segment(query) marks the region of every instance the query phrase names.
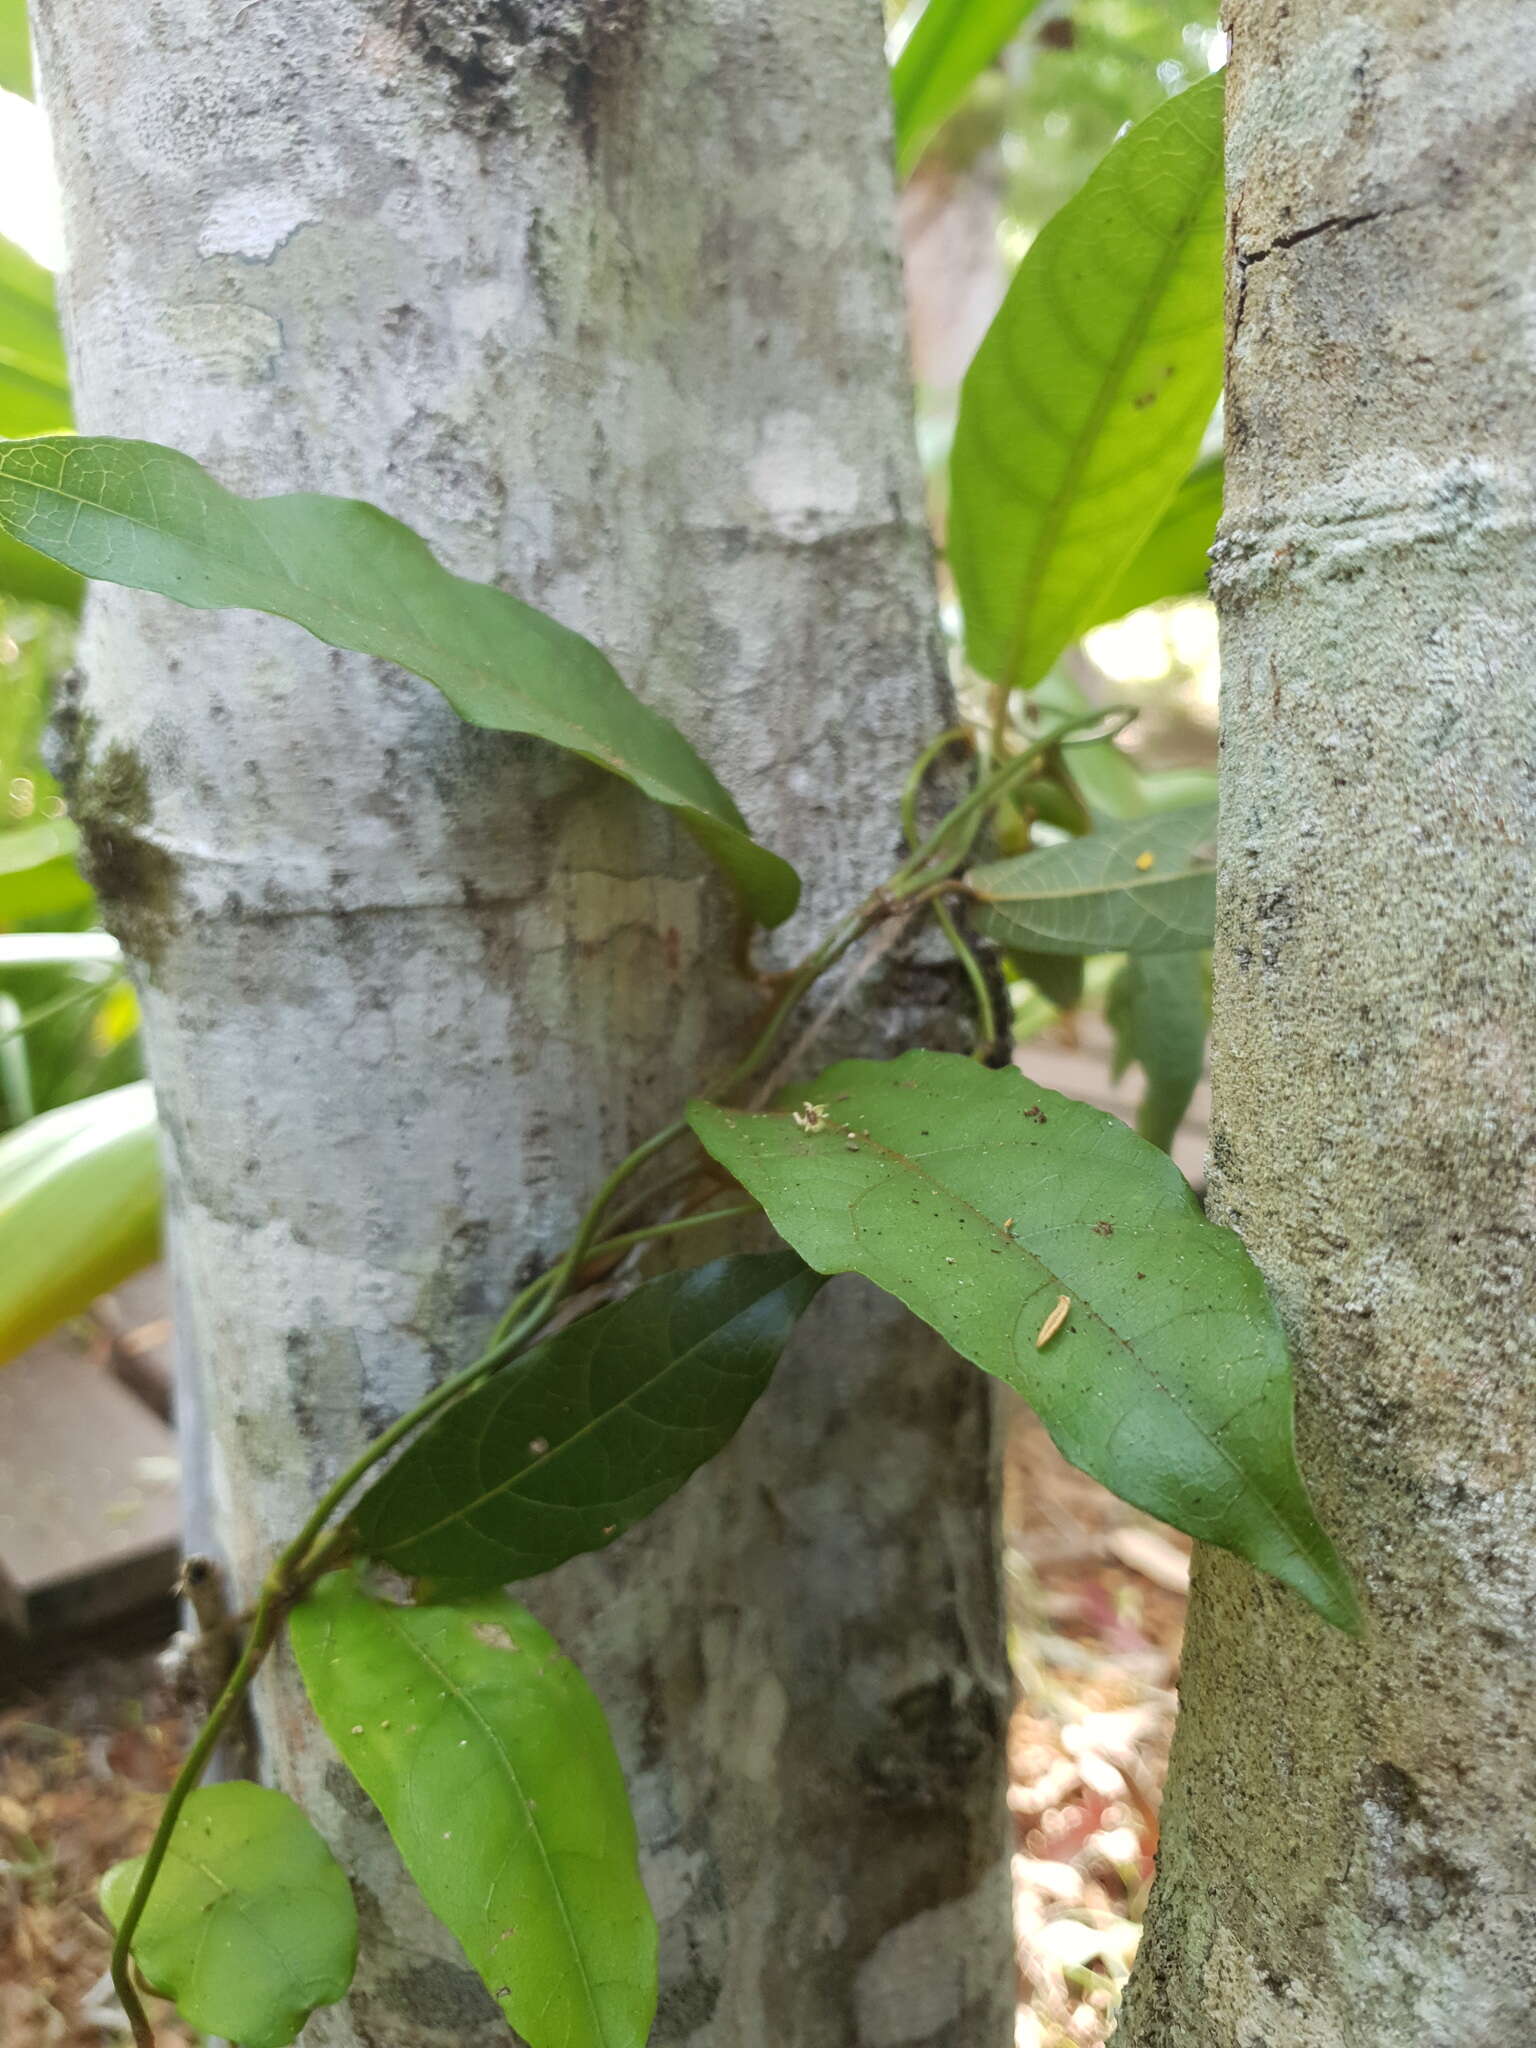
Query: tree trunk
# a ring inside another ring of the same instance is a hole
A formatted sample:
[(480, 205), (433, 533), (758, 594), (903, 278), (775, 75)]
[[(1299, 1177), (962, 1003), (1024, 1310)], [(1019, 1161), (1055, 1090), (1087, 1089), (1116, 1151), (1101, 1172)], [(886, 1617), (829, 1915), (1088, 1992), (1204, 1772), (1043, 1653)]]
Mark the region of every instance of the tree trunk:
[[(243, 490), (320, 488), (372, 497), (415, 523), (459, 572), (496, 577), (602, 643), (640, 693), (679, 721), (809, 883), (802, 938), (891, 867), (902, 769), (945, 714), (904, 368), (878, 9), (871, 0), (222, 0), (160, 0), (150, 9), (40, 0), (42, 69), (62, 163), (71, 249), (68, 316), (82, 427), (172, 441)], [(557, 1248), (602, 1170), (678, 1104), (759, 998), (731, 974), (728, 905), (691, 844), (617, 782), (535, 745), (467, 729), (416, 680), (323, 649), (282, 625), (100, 592), (86, 633), (81, 805), (104, 898), (138, 965), (182, 1231), (193, 1340), (206, 1369), (222, 1527), (242, 1589), (343, 1458), (471, 1348), (510, 1289)], [(839, 1286), (732, 1451), (641, 1531), (533, 1596), (607, 1705), (631, 1777), (664, 1944), (659, 2043), (809, 2048), (1005, 2042), (1012, 1996), (1000, 1800), (998, 1615), (984, 1385), (889, 1307)], [(360, 1882), (365, 1956), (351, 2004), (311, 2023), (310, 2042), (430, 2048), (506, 2038), (460, 1954), (413, 1900), (375, 1816), (341, 1773), (283, 1667), (260, 1701), (269, 1770), (303, 1798)], [(909, 971), (886, 990), (911, 1024), (926, 985)]]
[(1297, 1350), (1302, 1459), (1369, 1608), (1363, 1643), (1328, 1633), (1289, 1595), (1219, 1555), (1198, 1560), (1159, 1878), (1119, 2040), (1127, 2048), (1505, 2048), (1529, 2038), (1536, 1998), (1536, 1583), (1533, 1358), (1533, 782), (1536, 753), (1536, 567), (1532, 544), (1536, 379), (1527, 288), (1536, 264), (1536, 48), (1512, 5), (1370, 0), (1343, 16), (1326, 0), (1250, 0), (1233, 8), (1227, 505), (1216, 574), (1223, 629), (1222, 827), (1211, 1179), (1215, 1214), (1241, 1231), (1273, 1286)]

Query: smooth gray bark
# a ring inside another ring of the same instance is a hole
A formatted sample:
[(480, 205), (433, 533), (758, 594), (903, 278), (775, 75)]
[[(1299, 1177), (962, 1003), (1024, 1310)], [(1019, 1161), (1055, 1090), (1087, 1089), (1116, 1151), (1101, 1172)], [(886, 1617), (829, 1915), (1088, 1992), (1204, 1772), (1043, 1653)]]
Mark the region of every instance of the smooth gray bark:
[(1530, 2039), (1536, 2002), (1536, 1409), (1535, 958), (1536, 556), (1533, 545), (1536, 379), (1529, 292), (1536, 269), (1536, 51), (1526, 10), (1509, 4), (1244, 0), (1231, 8), (1228, 492), (1216, 573), (1223, 651), (1222, 817), (1211, 1180), (1214, 1213), (1240, 1230), (1269, 1278), (1296, 1346), (1302, 1459), (1369, 1610), (1363, 1643), (1328, 1633), (1279, 1589), (1222, 1556), (1198, 1560), (1159, 1875), (1118, 2041), (1126, 2048), (1502, 2048)]
[[(246, 0), (162, 0), (148, 9), (41, 0), (41, 66), (64, 178), (72, 266), (65, 297), (82, 426), (182, 445), (238, 489), (321, 488), (371, 497), (418, 525), (459, 572), (496, 577), (603, 643), (633, 685), (691, 733), (768, 837), (806, 869), (805, 937), (891, 866), (902, 769), (946, 715), (905, 377), (878, 11), (871, 0)], [(101, 592), (85, 633), (80, 804), (110, 915), (136, 957), (172, 1161), (195, 1343), (207, 1374), (223, 1532), (244, 1588), (338, 1462), (469, 1349), (516, 1280), (557, 1248), (602, 1169), (674, 1108), (761, 995), (731, 978), (726, 898), (690, 843), (615, 781), (535, 746), (464, 729), (424, 685), (320, 648), (282, 625)], [(985, 1386), (887, 1305), (837, 1287), (734, 1450), (642, 1531), (535, 1596), (607, 1705), (633, 1782), (665, 1954), (659, 2042), (723, 2048), (1001, 2044), (1012, 2005), (998, 1741), (1002, 1706)], [(365, 1958), (351, 2005), (311, 2023), (311, 2042), (421, 2048), (505, 2038), (461, 1956), (415, 1905), (387, 1842), (280, 1670), (260, 1701), (270, 1769), (306, 1800), (360, 1882)], [(923, 1025), (932, 978), (905, 968), (886, 979), (887, 1024)]]

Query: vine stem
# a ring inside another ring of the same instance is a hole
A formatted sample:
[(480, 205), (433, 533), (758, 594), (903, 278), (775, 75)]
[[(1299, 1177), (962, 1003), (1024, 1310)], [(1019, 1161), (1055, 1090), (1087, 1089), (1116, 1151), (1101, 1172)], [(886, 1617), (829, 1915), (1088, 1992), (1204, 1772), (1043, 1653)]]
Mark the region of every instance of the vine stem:
[[(185, 1803), (266, 1658), (287, 1610), (347, 1551), (344, 1528), (323, 1541), (332, 1518), (358, 1484), (397, 1445), (516, 1354), (550, 1320), (588, 1259), (756, 1209), (755, 1204), (628, 1231), (601, 1243), (598, 1236), (607, 1207), (619, 1189), (649, 1161), (689, 1132), (688, 1123), (680, 1117), (640, 1143), (609, 1173), (589, 1203), (568, 1248), (554, 1267), (519, 1292), (498, 1322), (485, 1351), (372, 1440), (322, 1495), (294, 1539), (282, 1550), (264, 1580), (240, 1656), (176, 1777), (114, 1941), (111, 1977), (138, 2048), (155, 2048), (154, 2032), (132, 1980), (132, 1945)], [(1064, 723), (989, 774), (913, 850), (894, 874), (837, 924), (791, 973), (753, 1042), (711, 1093), (728, 1095), (755, 1075), (769, 1056), (787, 1019), (814, 983), (877, 923), (931, 901), (938, 909), (988, 812), (1047, 749), (1111, 715), (1098, 710)], [(903, 817), (914, 822), (921, 783), (939, 754), (960, 736), (958, 728), (931, 744), (915, 763), (903, 796)]]
[(23, 1037), (35, 1027), (74, 1008), (80, 1008), (99, 1000), (110, 991), (114, 983), (108, 982), (87, 989), (68, 992), (39, 1005), (31, 1011), (21, 1013), (14, 1022), (0, 1029), (0, 1043)]
[[(987, 1058), (998, 1042), (999, 1028), (991, 988), (971, 946), (967, 943), (951, 910), (941, 899), (933, 901), (934, 918), (949, 943), (969, 981), (977, 1010), (977, 1034), (973, 1057), (979, 1060)], [(974, 750), (975, 743), (967, 727), (955, 727), (938, 736), (918, 757), (904, 787), (901, 803), (901, 817), (908, 848), (915, 851), (919, 843), (918, 806), (927, 773), (950, 745), (964, 742)]]

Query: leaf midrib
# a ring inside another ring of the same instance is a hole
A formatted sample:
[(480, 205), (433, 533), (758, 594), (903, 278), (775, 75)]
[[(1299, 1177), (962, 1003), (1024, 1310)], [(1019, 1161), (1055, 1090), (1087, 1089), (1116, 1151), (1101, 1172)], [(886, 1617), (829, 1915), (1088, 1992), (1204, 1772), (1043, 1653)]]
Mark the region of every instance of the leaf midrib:
[(725, 1323), (701, 1337), (685, 1351), (674, 1356), (659, 1372), (613, 1405), (593, 1415), (574, 1434), (503, 1481), (397, 1545), (388, 1546), (392, 1552), (402, 1550), (407, 1544), (418, 1544), (444, 1528), (465, 1520), (488, 1502), (498, 1498), (537, 1472), (553, 1465), (607, 1419), (631, 1407), (635, 1401), (693, 1358), (703, 1347), (720, 1339), (743, 1314), (759, 1307), (770, 1295), (783, 1290), (780, 1282), (748, 1305), (735, 1311)]
[[(1316, 1566), (1315, 1550), (1301, 1541), (1286, 1513), (1238, 1463), (1224, 1444), (1209, 1434), (1201, 1421), (1172, 1390), (1156, 1381), (1131, 1342), (1085, 1297), (1073, 1291), (1072, 1298), (1125, 1351), (1139, 1375), (1150, 1382), (1154, 1394), (1161, 1395), (1233, 1471), (1242, 1489), (1252, 1494), (1296, 1552)], [(896, 1149), (850, 1125), (830, 1119), (831, 1126), (875, 1150), (932, 1189), (979, 1219), (1010, 1250), (1023, 1253), (1045, 1271), (1056, 1285), (1067, 1292), (1066, 1283), (1046, 1259), (1016, 1237), (1010, 1238), (997, 1222), (964, 1195), (922, 1168), (914, 1155)], [(791, 1119), (780, 1112), (767, 1112), (763, 1119), (788, 1128)], [(849, 1223), (856, 1239), (860, 1234), (848, 1204)]]
[(1220, 154), (1213, 154), (1204, 184), (1155, 267), (1137, 305), (1137, 314), (1105, 365), (1101, 385), (1084, 430), (1076, 439), (1057, 490), (1045, 501), (1045, 514), (1027, 572), (1013, 638), (1004, 667), (1004, 686), (1016, 687), (1022, 649), (1044, 583), (1039, 564), (1047, 559), (1064, 524), (1079, 481), (1116, 400), (1128, 366), (1144, 338), (1148, 322), (1145, 309), (1158, 298), (1184, 252), (1195, 224), (1208, 200), (1211, 182), (1220, 166)]
[(1216, 872), (1214, 863), (1207, 862), (1158, 875), (1138, 872), (1133, 878), (1122, 881), (1111, 879), (1068, 889), (1032, 890), (1026, 894), (1012, 895), (990, 893), (983, 889), (978, 890), (980, 900), (990, 905), (1005, 906), (1073, 900), (1077, 898), (1115, 894), (1132, 894), (1136, 891), (1198, 879)]
[(521, 1804), (561, 1918), (597, 2039), (607, 2045), (611, 2040), (599, 2011), (585, 1955), (577, 1940), (562, 1887), (556, 1878), (553, 1862), (533, 1807), (502, 1739), (451, 1672), (438, 1663), (428, 1650), (400, 1626), (394, 1612), (385, 1602), (377, 1603), (386, 1625), (406, 1647), (442, 1684), (481, 1729), (502, 1764), (517, 1799)]
[[(574, 751), (589, 751), (600, 763), (619, 773), (624, 779), (649, 782), (654, 789), (667, 791), (666, 801), (678, 807), (698, 812), (739, 836), (755, 849), (764, 851), (745, 829), (724, 813), (684, 794), (673, 782), (649, 769), (640, 769), (594, 735), (579, 718), (538, 708), (540, 716), (548, 718), (551, 724), (564, 724), (573, 732), (581, 735), (588, 744)], [(276, 563), (286, 587), (334, 613), (337, 617), (367, 630), (371, 623), (364, 614), (332, 596), (316, 590), (296, 578), (249, 510), (233, 492), (227, 494)], [(163, 541), (166, 536), (163, 528), (137, 515), (114, 508), (54, 485), (14, 475), (0, 468), (0, 477), (14, 484), (140, 530)], [(483, 684), (507, 688), (506, 677), (471, 658), (451, 654), (432, 638), (421, 634), (419, 628), (402, 633), (402, 640), (408, 645), (442, 654)], [(327, 644), (342, 646), (344, 651), (356, 651), (410, 670), (435, 688), (442, 688), (424, 667), (388, 652), (345, 647), (288, 614), (276, 613)], [(241, 582), (247, 573), (210, 545), (178, 534), (175, 543)], [(449, 569), (422, 543), (424, 551), (435, 572), (455, 583), (469, 583)], [(629, 693), (620, 680), (619, 687), (644, 717), (658, 717), (638, 698)], [(273, 615), (272, 608), (260, 604), (235, 607)], [(336, 500), (343, 505), (362, 505), (364, 500)], [(365, 507), (388, 519), (378, 507)], [(469, 588), (496, 588), (491, 585), (478, 586), (470, 583)], [(592, 648), (600, 660), (605, 660), (599, 649)], [(677, 738), (686, 747), (688, 743), (679, 732)], [(257, 503), (282, 502), (268, 499)]]

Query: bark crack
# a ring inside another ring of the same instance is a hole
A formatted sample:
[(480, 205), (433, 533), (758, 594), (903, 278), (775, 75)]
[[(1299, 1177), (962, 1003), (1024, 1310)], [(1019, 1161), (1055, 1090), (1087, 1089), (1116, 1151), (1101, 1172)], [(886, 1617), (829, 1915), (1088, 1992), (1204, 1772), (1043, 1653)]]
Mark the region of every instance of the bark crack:
[(1328, 233), (1342, 233), (1414, 210), (1429, 202), (1422, 199), (1348, 214), (1332, 214), (1314, 223), (1278, 234), (1258, 249), (1236, 251), (1237, 293), (1232, 335), (1234, 342), (1241, 326), (1245, 307), (1248, 271), (1275, 253), (1286, 252), (1312, 239)]

